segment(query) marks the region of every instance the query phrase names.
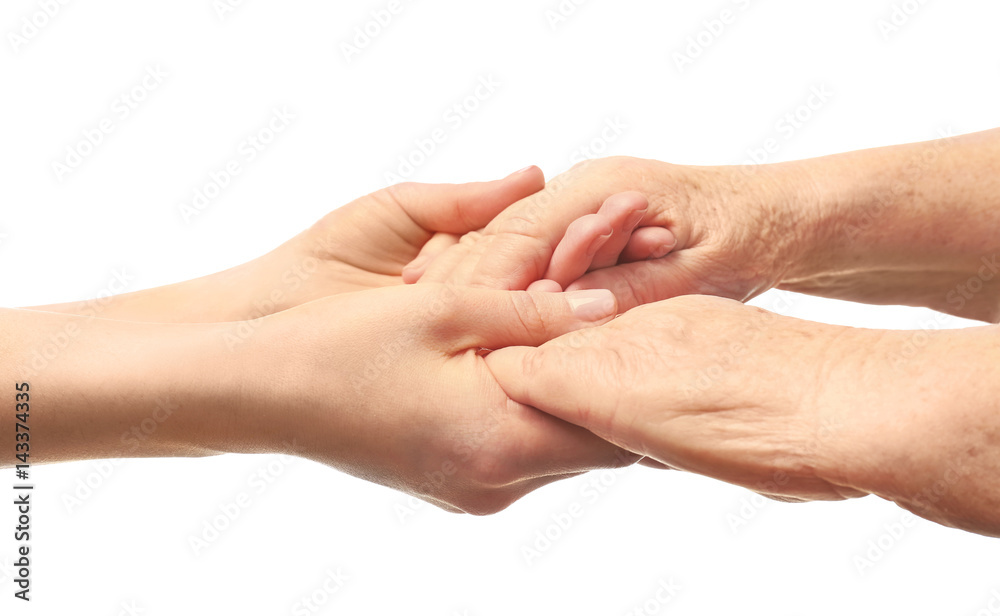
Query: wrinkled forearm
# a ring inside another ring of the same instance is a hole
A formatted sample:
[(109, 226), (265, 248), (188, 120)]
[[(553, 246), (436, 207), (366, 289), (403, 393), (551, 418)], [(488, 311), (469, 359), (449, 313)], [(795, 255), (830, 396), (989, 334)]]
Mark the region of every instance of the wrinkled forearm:
[(807, 172), (813, 187), (815, 215), (802, 231), (802, 249), (780, 285), (785, 289), (868, 303), (924, 306), (965, 317), (996, 322), (1000, 317), (1000, 209), (1000, 128), (990, 131), (920, 143), (853, 152), (793, 163)]
[(889, 499), (923, 517), (945, 525), (992, 536), (1000, 536), (1000, 394), (995, 368), (1000, 362), (1000, 328), (992, 326), (939, 332), (887, 331), (865, 349), (859, 349), (849, 378), (834, 379), (822, 385), (823, 404), (830, 419), (825, 434), (831, 445), (823, 472), (830, 481)]

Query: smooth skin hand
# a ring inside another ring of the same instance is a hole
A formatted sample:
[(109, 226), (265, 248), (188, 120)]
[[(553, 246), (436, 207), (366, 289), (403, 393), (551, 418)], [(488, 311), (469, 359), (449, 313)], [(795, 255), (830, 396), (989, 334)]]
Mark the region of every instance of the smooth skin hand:
[(995, 486), (1000, 470), (1000, 393), (994, 371), (1000, 356), (1000, 331), (994, 326), (928, 333), (928, 341), (915, 356), (905, 354), (914, 332), (856, 329), (801, 321), (718, 297), (686, 296), (641, 306), (600, 327), (571, 333), (535, 348), (514, 347), (496, 350), (485, 359), (488, 367), (510, 398), (585, 428), (623, 448), (675, 468), (714, 477), (783, 500), (830, 500), (876, 494), (940, 524), (1000, 537), (1000, 493)]
[[(294, 454), (328, 464), (359, 477), (414, 494), (448, 510), (482, 514), (497, 512), (541, 485), (591, 469), (626, 466), (639, 459), (585, 430), (508, 399), (487, 368), (481, 349), (517, 345), (537, 345), (560, 334), (609, 321), (618, 308), (607, 290), (565, 294), (490, 291), (437, 285), (391, 287), (325, 298), (258, 319), (248, 336), (240, 333), (239, 323), (169, 324), (106, 320), (28, 310), (0, 310), (0, 374), (10, 382), (30, 381), (32, 462), (111, 457), (195, 456), (229, 452)], [(42, 370), (30, 373), (31, 350), (67, 327), (76, 331), (72, 342)], [(13, 422), (7, 422), (2, 435), (14, 443)]]
[[(1000, 236), (995, 232), (1000, 221), (1000, 129), (934, 141), (860, 151), (801, 161), (753, 166), (693, 167), (619, 156), (585, 162), (550, 181), (546, 187), (503, 211), (472, 241), (454, 246), (426, 267), (426, 281), (459, 283), (501, 289), (521, 289), (544, 277), (554, 253), (572, 221), (597, 211), (610, 195), (635, 190), (650, 201), (617, 266), (600, 265), (565, 288), (611, 288), (623, 309), (684, 294), (707, 294), (745, 301), (773, 287), (865, 303), (923, 306), (965, 317), (996, 322), (1000, 317)], [(636, 253), (651, 257), (649, 234), (667, 229), (677, 242), (663, 258), (635, 259)]]
[(402, 284), (405, 266), (423, 251), (453, 244), (461, 235), (481, 229), (503, 209), (544, 187), (544, 178), (538, 167), (529, 167), (502, 180), (461, 184), (400, 184), (367, 195), (329, 213), (310, 228), (264, 256), (225, 271), (168, 286), (119, 295), (102, 302), (99, 310), (89, 301), (34, 307), (40, 310), (124, 320), (155, 322), (221, 322), (257, 318), (323, 297), (346, 292)]
[[(330, 213), (311, 228), (255, 261), (204, 278), (110, 298), (97, 313), (91, 301), (4, 312), (3, 342), (12, 378), (28, 379), (44, 405), (61, 411), (32, 421), (47, 435), (45, 445), (32, 450), (35, 462), (100, 457), (206, 455), (230, 451), (257, 452), (281, 451), (310, 457), (360, 476), (416, 494), (446, 509), (485, 513), (496, 511), (539, 485), (592, 468), (630, 464), (638, 459), (581, 429), (505, 399), (474, 351), (511, 344), (535, 344), (592, 320), (595, 305), (609, 315), (615, 312), (613, 296), (605, 292), (542, 298), (537, 305), (529, 294), (475, 295), (449, 287), (403, 290), (407, 264), (419, 256), (442, 250), (483, 226), (501, 210), (545, 185), (540, 170), (532, 166), (499, 181), (456, 185), (401, 184), (369, 195)], [(71, 346), (41, 368), (30, 362), (31, 351), (44, 345), (50, 334), (68, 331), (73, 332)], [(605, 233), (599, 220), (577, 226), (594, 235)], [(566, 316), (566, 305), (586, 316), (575, 320)], [(479, 345), (455, 347), (456, 340)]]

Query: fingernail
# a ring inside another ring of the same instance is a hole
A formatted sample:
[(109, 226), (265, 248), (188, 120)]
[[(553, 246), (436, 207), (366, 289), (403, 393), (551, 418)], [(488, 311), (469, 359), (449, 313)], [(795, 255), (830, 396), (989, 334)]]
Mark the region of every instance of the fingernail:
[(640, 211), (635, 212), (630, 215), (623, 226), (623, 230), (626, 232), (631, 232), (641, 221), (645, 215), (646, 211), (645, 209)]
[(606, 289), (595, 289), (565, 293), (572, 312), (578, 319), (589, 321), (597, 321), (615, 315), (617, 308), (616, 298), (611, 291)]
[(526, 167), (517, 171), (510, 175), (513, 176), (518, 175), (526, 172), (534, 168), (534, 165), (530, 165)]
[(651, 254), (651, 258), (655, 259), (664, 257), (673, 249), (676, 244), (676, 242), (669, 244), (663, 244), (654, 249)]
[(420, 267), (427, 263), (429, 259), (429, 255), (421, 255), (416, 258), (405, 266), (404, 269), (415, 269)]
[(608, 234), (596, 237), (588, 248), (587, 252), (587, 256), (593, 256), (608, 240), (611, 237), (612, 233), (608, 233)]

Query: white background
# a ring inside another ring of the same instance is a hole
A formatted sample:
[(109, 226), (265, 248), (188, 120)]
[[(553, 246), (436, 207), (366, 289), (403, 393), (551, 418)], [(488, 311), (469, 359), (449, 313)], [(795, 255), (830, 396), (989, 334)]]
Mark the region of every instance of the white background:
[[(480, 3), (455, 0), (400, 0), (401, 12), (350, 60), (341, 47), (389, 0), (327, 3), (249, 1), (221, 17), (211, 0), (69, 2), (29, 39), (11, 42), (41, 9), (31, 0), (5, 0), (0, 18), (0, 209), (0, 305), (15, 306), (96, 297), (124, 269), (131, 291), (211, 273), (262, 254), (337, 206), (381, 187), (417, 140), (445, 127), (449, 139), (407, 177), (421, 182), (494, 179), (531, 163), (557, 175), (616, 118), (628, 128), (596, 149), (681, 163), (740, 164), (770, 136), (781, 142), (772, 162), (987, 129), (1000, 124), (999, 4), (982, 0), (908, 2), (896, 31), (879, 30), (896, 5), (888, 0), (665, 2), (661, 0), (588, 0), (557, 25), (550, 20), (559, 0)], [(33, 601), (25, 613), (42, 614), (149, 614), (290, 614), (338, 568), (349, 578), (317, 613), (332, 614), (623, 614), (639, 607), (649, 614), (989, 614), (990, 594), (1000, 587), (996, 541), (906, 518), (896, 506), (871, 497), (853, 502), (792, 505), (751, 500), (749, 492), (700, 477), (640, 468), (579, 478), (541, 489), (492, 518), (454, 516), (425, 505), (401, 522), (397, 509), (407, 498), (306, 461), (248, 455), (206, 459), (74, 463), (35, 469)], [(941, 326), (927, 310), (856, 305), (790, 295), (786, 314), (848, 325), (913, 329)], [(202, 213), (186, 223), (178, 211), (282, 105), (298, 116)], [(250, 493), (253, 505), (197, 556), (188, 543), (241, 490)], [(23, 613), (10, 579), (12, 505), (0, 507), (2, 613)], [(60, 182), (52, 167), (106, 116), (115, 128)], [(521, 552), (576, 501), (585, 512), (529, 566)], [(137, 86), (149, 66), (168, 75), (126, 119), (112, 110), (116, 98)], [(491, 75), (501, 86), (458, 127), (444, 121), (444, 114)], [(803, 104), (813, 86), (824, 86), (835, 94), (791, 135), (776, 123)], [(682, 71), (675, 58), (726, 8), (734, 17)], [(653, 599), (661, 581), (681, 587), (666, 605)], [(263, 470), (274, 480), (260, 492), (251, 478)], [(587, 485), (594, 479), (606, 485), (596, 500)], [(858, 557), (879, 559), (859, 572)], [(770, 293), (756, 303), (778, 307)]]

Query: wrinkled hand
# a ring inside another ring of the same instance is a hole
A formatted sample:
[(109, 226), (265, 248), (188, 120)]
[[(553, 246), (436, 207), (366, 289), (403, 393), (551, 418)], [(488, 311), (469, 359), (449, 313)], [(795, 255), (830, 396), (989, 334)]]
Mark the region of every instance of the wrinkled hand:
[(542, 342), (569, 331), (608, 321), (617, 310), (612, 295), (606, 291), (565, 294), (492, 291), (440, 285), (419, 285), (371, 290), (323, 299), (262, 319), (257, 333), (243, 348), (249, 369), (247, 399), (236, 424), (253, 438), (268, 440), (263, 449), (281, 451), (281, 443), (297, 441), (301, 449), (291, 452), (334, 466), (361, 478), (402, 490), (449, 510), (481, 514), (497, 512), (537, 487), (587, 470), (628, 465), (639, 459), (580, 428), (508, 399), (487, 368), (480, 349)]
[(774, 314), (730, 300), (706, 296), (685, 296), (635, 308), (602, 327), (571, 333), (535, 348), (498, 349), (487, 357), (486, 364), (510, 398), (585, 428), (619, 446), (672, 467), (713, 477), (782, 499), (840, 499), (864, 494), (839, 483), (845, 464), (867, 464), (850, 412), (858, 405), (843, 404), (841, 395), (864, 380), (860, 360), (875, 333), (807, 322)]
[[(573, 221), (601, 210), (611, 196), (631, 190), (649, 199), (634, 227), (621, 229), (624, 243), (611, 242), (603, 248), (605, 254), (586, 267), (579, 280), (559, 280), (568, 289), (607, 288), (616, 293), (622, 309), (683, 294), (709, 294), (745, 301), (776, 285), (794, 259), (805, 232), (796, 228), (799, 220), (797, 207), (805, 195), (796, 194), (808, 183), (787, 181), (781, 174), (796, 172), (774, 165), (747, 169), (740, 167), (690, 167), (634, 158), (616, 157), (583, 162), (550, 181), (544, 190), (522, 200), (500, 214), (472, 241), (451, 248), (426, 267), (425, 281), (452, 282), (501, 289), (521, 289), (548, 276), (553, 255)], [(625, 225), (627, 217), (615, 217), (616, 225)]]

